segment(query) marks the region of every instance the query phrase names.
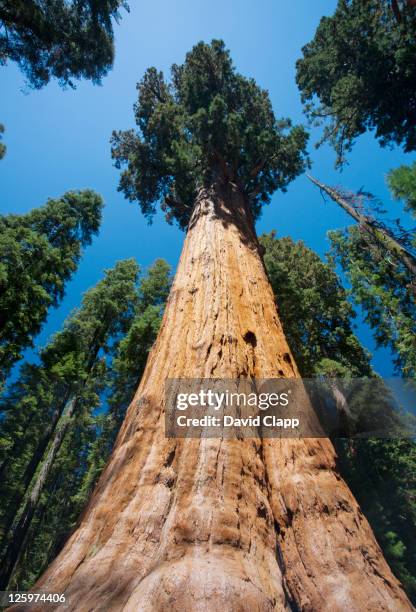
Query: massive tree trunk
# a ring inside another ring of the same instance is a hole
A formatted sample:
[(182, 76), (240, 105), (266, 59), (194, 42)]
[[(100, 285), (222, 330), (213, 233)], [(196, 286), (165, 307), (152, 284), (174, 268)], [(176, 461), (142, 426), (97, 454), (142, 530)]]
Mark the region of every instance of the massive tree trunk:
[[(280, 324), (272, 290), (268, 282), (245, 198), (233, 187), (200, 191), (194, 210), (158, 339), (151, 353), (139, 388), (129, 409), (110, 460), (75, 533), (38, 583), (36, 588), (65, 593), (69, 610), (178, 611), (257, 611), (280, 610), (353, 611), (409, 610), (413, 609), (385, 561), (368, 524), (335, 467), (335, 453), (328, 439), (278, 440), (166, 439), (164, 431), (164, 382), (166, 378), (298, 377), (298, 372)], [(312, 408), (306, 403), (303, 409), (314, 419)]]

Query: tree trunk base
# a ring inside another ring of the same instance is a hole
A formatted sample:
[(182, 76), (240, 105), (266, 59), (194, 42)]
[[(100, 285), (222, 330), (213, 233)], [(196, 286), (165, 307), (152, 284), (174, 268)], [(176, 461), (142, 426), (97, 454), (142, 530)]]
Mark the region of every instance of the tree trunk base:
[[(335, 453), (331, 443), (325, 439), (275, 440), (167, 439), (164, 434), (164, 381), (169, 378), (270, 378), (299, 376), (283, 333), (244, 197), (232, 188), (199, 194), (158, 339), (151, 353), (138, 392), (129, 409), (110, 460), (75, 533), (35, 587), (52, 592), (65, 592), (67, 599), (66, 610), (86, 611), (236, 611), (301, 610), (306, 612), (409, 611), (413, 608), (385, 561), (368, 524), (348, 488), (335, 469)], [(317, 419), (306, 397), (302, 410), (306, 419)]]

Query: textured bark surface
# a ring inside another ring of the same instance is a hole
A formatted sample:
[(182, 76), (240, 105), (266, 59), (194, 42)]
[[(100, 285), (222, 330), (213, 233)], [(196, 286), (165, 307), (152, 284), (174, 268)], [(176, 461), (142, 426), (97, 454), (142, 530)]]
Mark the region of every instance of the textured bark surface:
[[(344, 610), (412, 610), (411, 606), (385, 561), (368, 524), (345, 483), (335, 471), (335, 453), (330, 442), (323, 439), (289, 440), (166, 439), (164, 433), (164, 379), (173, 378), (295, 377), (299, 376), (280, 324), (274, 300), (243, 199), (237, 192), (217, 193), (202, 192), (196, 205), (159, 335), (150, 356), (140, 387), (125, 419), (113, 453), (77, 530), (36, 587), (55, 592), (66, 592), (68, 609), (80, 611), (94, 610), (155, 611), (195, 611)], [(304, 414), (313, 420), (314, 413), (305, 399)]]

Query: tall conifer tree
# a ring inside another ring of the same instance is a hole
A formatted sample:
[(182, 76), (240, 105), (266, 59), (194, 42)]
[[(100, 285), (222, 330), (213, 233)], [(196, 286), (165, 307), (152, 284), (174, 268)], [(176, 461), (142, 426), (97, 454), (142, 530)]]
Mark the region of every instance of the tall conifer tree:
[[(165, 436), (164, 381), (171, 378), (264, 378), (300, 376), (284, 335), (260, 253), (253, 222), (276, 189), (284, 189), (305, 167), (306, 132), (285, 119), (276, 119), (267, 93), (250, 80), (237, 73), (222, 41), (195, 45), (181, 66), (174, 66), (170, 83), (155, 69), (150, 69), (138, 86), (139, 98), (134, 110), (138, 129), (113, 135), (113, 153), (116, 163), (124, 168), (119, 186), (130, 200), (137, 200), (145, 216), (151, 217), (160, 199), (168, 216), (188, 231), (160, 331), (134, 399), (127, 412), (111, 457), (78, 528), (36, 587), (66, 593), (73, 606), (82, 599), (84, 606), (111, 609), (188, 610), (197, 605), (213, 611), (220, 609), (281, 610), (289, 608), (340, 609), (338, 593), (343, 592), (342, 608), (412, 608), (386, 563), (372, 533), (348, 487), (336, 471), (334, 449), (327, 439), (170, 439)], [(306, 396), (302, 407), (311, 422), (316, 418)]]
[[(33, 403), (39, 403), (35, 416), (39, 410), (44, 413), (44, 429), (33, 450), (31, 458), (19, 487), (28, 487), (23, 492), (23, 502), (19, 508), (20, 497), (13, 496), (19, 511), (14, 515), (12, 504), (6, 521), (4, 537), (5, 545), (1, 574), (1, 585), (6, 588), (22, 553), (31, 523), (41, 498), (41, 494), (71, 423), (86, 410), (90, 411), (99, 401), (99, 393), (104, 385), (106, 370), (106, 354), (112, 352), (120, 337), (126, 330), (137, 302), (137, 289), (138, 267), (134, 260), (127, 260), (118, 263), (115, 268), (106, 272), (106, 277), (84, 295), (81, 307), (68, 318), (62, 331), (57, 333), (41, 353), (41, 364), (27, 369), (19, 386), (28, 387), (27, 374), (34, 386), (29, 397), (21, 397), (22, 404), (34, 409)], [(51, 401), (41, 405), (46, 393)], [(8, 479), (14, 489), (13, 476), (9, 473)], [(18, 410), (20, 406), (13, 406), (11, 410)], [(33, 446), (33, 440), (26, 441)]]
[[(161, 314), (170, 286), (170, 267), (162, 260), (158, 260), (136, 284), (138, 268), (134, 260), (118, 263), (96, 287), (85, 294), (81, 308), (72, 315), (64, 329), (55, 336), (41, 354), (41, 363), (37, 365), (24, 364), (19, 378), (6, 392), (1, 402), (0, 447), (0, 509), (0, 530), (5, 554), (7, 544), (15, 545), (11, 527), (23, 509), (35, 475), (50, 452), (54, 429), (60, 428), (61, 445), (50, 462), (32, 519), (27, 527), (27, 538), (13, 573), (13, 586), (22, 589), (29, 587), (48, 561), (54, 556), (73, 527), (88, 499), (92, 488), (109, 455), (126, 408), (131, 400), (160, 324)], [(92, 334), (97, 338), (104, 322), (103, 310), (110, 302), (114, 306), (112, 328), (101, 336), (101, 347), (95, 364), (88, 375), (85, 354), (86, 347), (91, 346)], [(64, 398), (82, 387), (71, 417), (59, 422), (59, 405), (62, 409)]]
[[(387, 224), (371, 207), (381, 209), (371, 194), (362, 193), (354, 194), (322, 184), (315, 179), (311, 179), (315, 183), (351, 216), (358, 223), (345, 229), (330, 232), (332, 258), (342, 266), (351, 284), (351, 291), (354, 301), (363, 308), (366, 321), (374, 331), (374, 336), (378, 345), (388, 347), (392, 350), (397, 368), (404, 376), (416, 377), (416, 244), (414, 232), (405, 230), (399, 222)], [(406, 171), (400, 170), (399, 174), (390, 174), (394, 187), (393, 194), (405, 200), (407, 208), (411, 210), (412, 184)]]
[(50, 307), (58, 305), (64, 294), (66, 283), (77, 269), (84, 247), (90, 244), (93, 236), (97, 233), (100, 225), (103, 202), (100, 196), (89, 190), (77, 192), (69, 192), (58, 199), (51, 199), (42, 208), (37, 208), (26, 214), (0, 216), (0, 370), (3, 383), (12, 365), (22, 356), (22, 350), (32, 345), (33, 338), (40, 330)]

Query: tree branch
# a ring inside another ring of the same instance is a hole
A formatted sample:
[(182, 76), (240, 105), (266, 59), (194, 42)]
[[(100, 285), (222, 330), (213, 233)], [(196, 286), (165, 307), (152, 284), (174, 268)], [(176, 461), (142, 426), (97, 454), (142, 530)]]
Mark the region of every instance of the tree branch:
[(323, 191), (329, 195), (333, 201), (337, 203), (348, 214), (362, 227), (366, 229), (373, 237), (377, 244), (381, 245), (385, 249), (390, 250), (396, 257), (407, 269), (410, 274), (412, 281), (413, 292), (416, 296), (416, 257), (411, 253), (391, 235), (387, 228), (383, 229), (377, 226), (374, 220), (362, 214), (343, 197), (339, 191), (322, 183), (310, 175), (307, 175), (310, 180)]

